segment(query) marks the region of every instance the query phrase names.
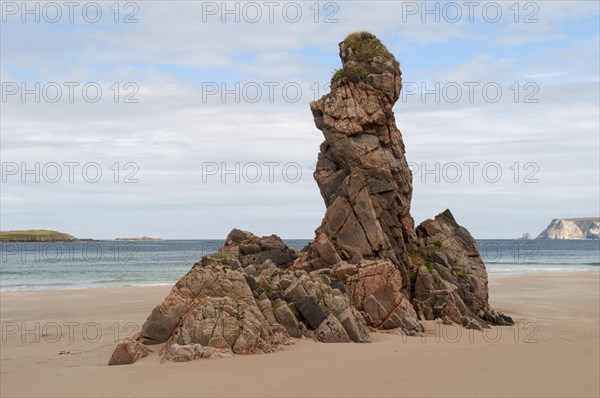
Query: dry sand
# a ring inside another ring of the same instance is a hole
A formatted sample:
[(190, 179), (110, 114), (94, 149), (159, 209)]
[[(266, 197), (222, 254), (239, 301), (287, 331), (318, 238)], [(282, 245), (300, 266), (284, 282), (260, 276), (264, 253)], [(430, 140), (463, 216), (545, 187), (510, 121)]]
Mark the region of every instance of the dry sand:
[(1, 396), (378, 396), (595, 396), (600, 396), (600, 307), (600, 277), (598, 272), (546, 275), (490, 276), (491, 305), (514, 317), (518, 325), (510, 328), (493, 328), (485, 334), (429, 323), (429, 334), (424, 338), (373, 333), (371, 344), (321, 344), (303, 340), (281, 352), (266, 355), (238, 356), (232, 359), (200, 360), (189, 363), (159, 363), (156, 352), (132, 365), (111, 367), (106, 365), (117, 340), (135, 332), (168, 291), (168, 286), (114, 288), (35, 292), (0, 293), (0, 315), (2, 323), (2, 338), (0, 360)]

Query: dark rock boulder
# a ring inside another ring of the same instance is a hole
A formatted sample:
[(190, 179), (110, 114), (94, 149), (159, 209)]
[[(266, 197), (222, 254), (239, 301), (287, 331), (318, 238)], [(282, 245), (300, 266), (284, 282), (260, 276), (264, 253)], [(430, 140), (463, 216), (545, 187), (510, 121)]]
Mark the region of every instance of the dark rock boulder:
[(274, 303), (274, 313), (277, 320), (280, 324), (284, 326), (290, 336), (294, 338), (302, 338), (302, 332), (300, 328), (300, 324), (298, 320), (289, 307), (288, 304), (281, 300)]
[(234, 229), (229, 234), (221, 251), (239, 260), (242, 266), (245, 267), (254, 264), (261, 264), (270, 259), (278, 268), (286, 268), (293, 264), (298, 255), (295, 251), (287, 247), (283, 241), (278, 236), (274, 235), (263, 237), (258, 237), (250, 232)]
[(294, 303), (296, 308), (307, 325), (313, 330), (318, 328), (322, 322), (326, 319), (326, 315), (315, 300), (311, 296), (307, 296), (299, 299)]

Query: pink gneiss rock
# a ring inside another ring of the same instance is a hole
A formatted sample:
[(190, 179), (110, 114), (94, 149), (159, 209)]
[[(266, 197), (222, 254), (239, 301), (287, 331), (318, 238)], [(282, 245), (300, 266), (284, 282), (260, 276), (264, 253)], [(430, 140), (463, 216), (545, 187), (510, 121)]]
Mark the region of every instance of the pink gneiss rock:
[[(406, 160), (404, 144), (392, 110), (403, 86), (398, 62), (374, 35), (363, 32), (350, 35), (340, 45), (342, 68), (332, 77), (331, 92), (310, 104), (316, 126), (324, 135), (314, 176), (326, 205), (326, 212), (313, 240), (301, 254), (291, 249), (276, 235), (259, 237), (247, 231), (231, 230), (221, 251), (206, 256), (178, 281), (164, 301), (153, 310), (143, 327), (139, 339), (144, 344), (166, 343), (161, 352), (162, 360), (177, 361), (273, 352), (299, 338), (311, 338), (323, 342), (368, 342), (370, 329), (395, 329), (407, 335), (419, 335), (424, 331), (420, 321), (438, 319), (480, 329), (494, 325), (511, 325), (512, 319), (491, 309), (488, 303), (487, 274), (475, 241), (466, 229), (459, 225), (448, 209), (415, 229), (410, 210), (412, 195), (412, 175)], [(113, 355), (120, 362), (132, 363), (143, 353), (142, 344), (135, 342), (120, 343)]]
[(118, 365), (123, 365), (132, 364), (136, 362), (136, 361), (149, 355), (150, 350), (145, 346), (136, 340), (132, 339), (125, 339), (118, 344), (110, 359), (108, 364), (109, 366)]

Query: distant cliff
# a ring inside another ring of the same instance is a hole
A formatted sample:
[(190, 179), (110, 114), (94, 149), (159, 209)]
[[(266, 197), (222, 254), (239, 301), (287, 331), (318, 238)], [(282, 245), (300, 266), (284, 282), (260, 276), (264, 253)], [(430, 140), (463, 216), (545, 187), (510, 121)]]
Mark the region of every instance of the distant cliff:
[(553, 219), (549, 225), (536, 239), (569, 239), (573, 240), (590, 239), (600, 239), (600, 217), (591, 217), (589, 218), (575, 218)]

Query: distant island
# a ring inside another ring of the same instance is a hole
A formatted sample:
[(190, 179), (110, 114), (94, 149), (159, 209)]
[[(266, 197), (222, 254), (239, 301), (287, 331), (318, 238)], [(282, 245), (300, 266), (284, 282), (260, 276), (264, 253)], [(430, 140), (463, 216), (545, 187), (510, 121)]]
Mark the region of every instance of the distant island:
[(138, 236), (140, 237), (124, 238), (116, 238), (115, 241), (162, 241), (163, 239), (155, 237), (145, 236)]
[(72, 241), (91, 241), (91, 239), (79, 239), (69, 234), (51, 230), (38, 229), (40, 230), (20, 230), (0, 231), (0, 241), (7, 242), (49, 242)]
[(529, 232), (525, 232), (520, 239), (525, 240), (530, 240), (531, 238), (531, 234)]
[(553, 219), (549, 225), (544, 231), (540, 233), (536, 239), (561, 239), (572, 240), (595, 239), (600, 239), (600, 217), (590, 217), (586, 218), (571, 218)]

